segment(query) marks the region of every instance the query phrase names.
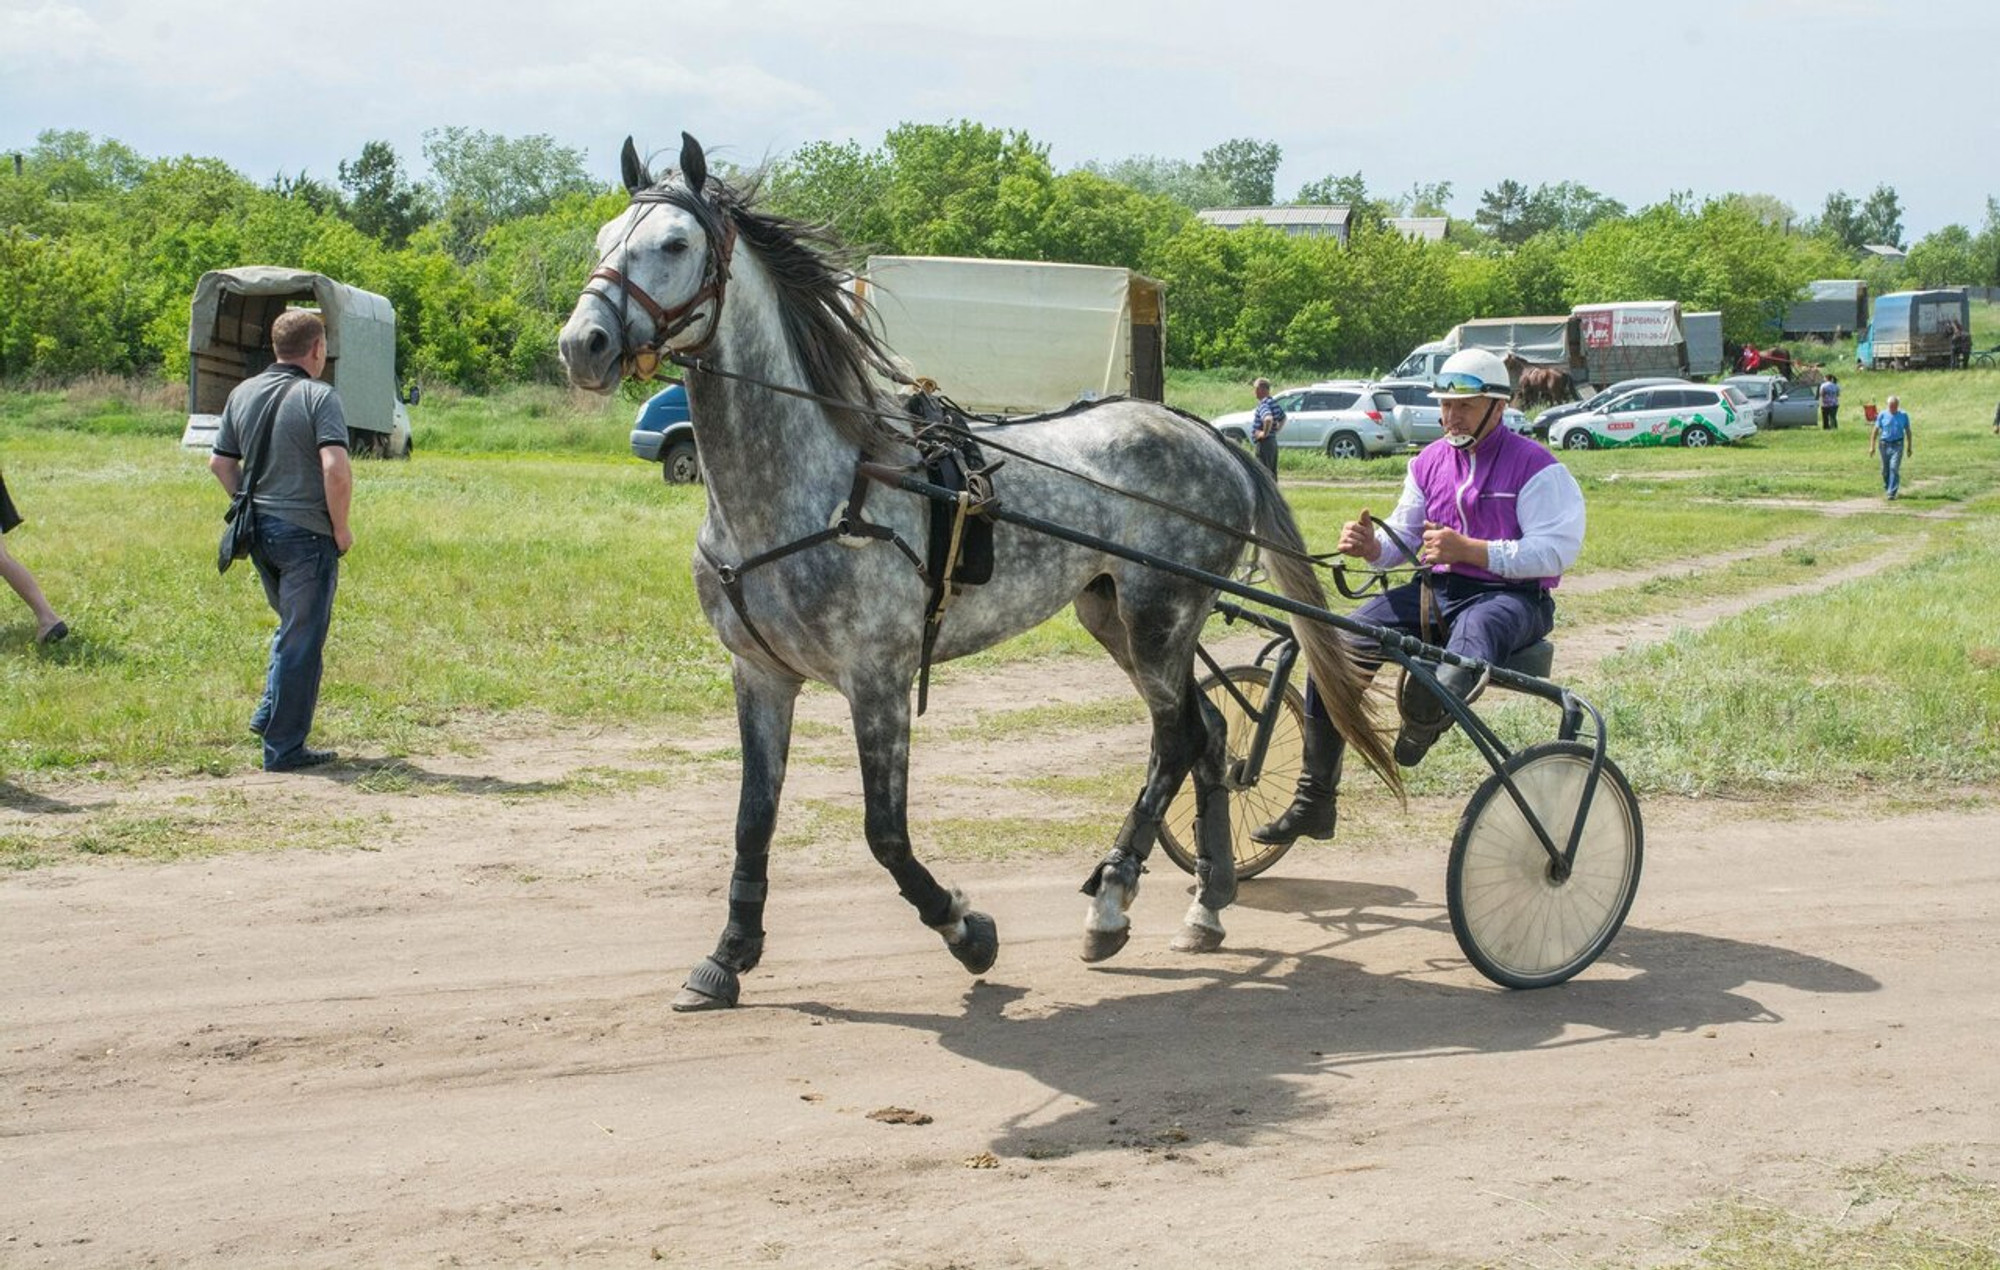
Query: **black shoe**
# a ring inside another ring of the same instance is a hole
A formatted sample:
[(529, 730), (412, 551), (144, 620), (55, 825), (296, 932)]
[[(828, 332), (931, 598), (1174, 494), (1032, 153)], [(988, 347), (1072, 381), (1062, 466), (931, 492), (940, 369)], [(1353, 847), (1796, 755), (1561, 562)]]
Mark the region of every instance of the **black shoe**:
[[(1401, 686), (1399, 701), (1401, 723), (1394, 749), (1395, 760), (1400, 766), (1413, 767), (1419, 764), (1439, 739), (1454, 726), (1454, 718), (1435, 696), (1413, 677), (1406, 676)], [(1442, 665), (1433, 670), (1442, 688), (1468, 701), (1479, 683), (1479, 674), (1467, 668), (1453, 665)]]
[(1332, 790), (1308, 792), (1303, 788), (1292, 804), (1273, 821), (1252, 830), (1250, 836), (1257, 843), (1268, 845), (1290, 845), (1301, 837), (1327, 841), (1334, 837), (1337, 820), (1337, 798)]
[(56, 624), (37, 636), (36, 643), (44, 646), (60, 643), (68, 637), (69, 631), (66, 622), (59, 620)]
[(318, 750), (302, 748), (293, 754), (281, 760), (265, 762), (265, 772), (288, 772), (320, 766), (336, 761), (339, 754), (333, 750)]

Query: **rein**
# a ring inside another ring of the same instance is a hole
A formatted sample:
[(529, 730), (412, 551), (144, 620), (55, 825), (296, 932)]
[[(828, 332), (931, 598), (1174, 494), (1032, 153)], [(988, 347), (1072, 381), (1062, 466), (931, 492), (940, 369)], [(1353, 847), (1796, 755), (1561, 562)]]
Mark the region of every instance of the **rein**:
[[(1327, 568), (1337, 553), (1312, 554), (1272, 542), (1251, 531), (1239, 529), (1164, 499), (1116, 486), (991, 439), (990, 433), (979, 433), (957, 424), (929, 419), (904, 411), (867, 405), (721, 368), (687, 350), (666, 352), (665, 359), (687, 370), (741, 382), (773, 392), (872, 417), (885, 422), (913, 424), (919, 429), (951, 433), (960, 439), (1068, 477), (1115, 496), (1146, 504), (1259, 549), (1318, 567)], [(899, 439), (914, 446), (917, 442), (914, 436), (899, 434)], [(1196, 417), (1175, 409), (1174, 413), (1201, 423)]]

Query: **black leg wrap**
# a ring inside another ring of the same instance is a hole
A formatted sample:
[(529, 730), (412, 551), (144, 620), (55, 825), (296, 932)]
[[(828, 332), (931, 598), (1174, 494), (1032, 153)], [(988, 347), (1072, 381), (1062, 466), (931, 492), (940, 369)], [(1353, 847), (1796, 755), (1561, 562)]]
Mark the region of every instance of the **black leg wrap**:
[(991, 916), (973, 910), (964, 914), (965, 938), (957, 944), (946, 944), (950, 952), (972, 974), (984, 974), (996, 962), (998, 949), (997, 925)]
[(726, 928), (717, 950), (714, 959), (738, 972), (747, 972), (755, 968), (760, 961), (764, 945), (764, 933), (760, 930), (744, 931), (733, 922)]
[(932, 894), (929, 902), (907, 890), (899, 891), (906, 900), (917, 908), (921, 920), (926, 926), (937, 927), (952, 919), (953, 895), (950, 890), (932, 881), (929, 890)]
[(1100, 890), (1103, 872), (1108, 866), (1130, 892), (1137, 887), (1140, 876), (1146, 871), (1140, 858), (1128, 853), (1121, 847), (1115, 847), (1092, 870), (1086, 881), (1080, 888), (1081, 892), (1092, 897), (1097, 896)]
[(1206, 791), (1199, 801), (1197, 836), (1200, 855), (1197, 861), (1198, 901), (1205, 907), (1217, 912), (1235, 901), (1237, 893), (1237, 882), (1234, 853), (1228, 826), (1228, 793), (1218, 785)]

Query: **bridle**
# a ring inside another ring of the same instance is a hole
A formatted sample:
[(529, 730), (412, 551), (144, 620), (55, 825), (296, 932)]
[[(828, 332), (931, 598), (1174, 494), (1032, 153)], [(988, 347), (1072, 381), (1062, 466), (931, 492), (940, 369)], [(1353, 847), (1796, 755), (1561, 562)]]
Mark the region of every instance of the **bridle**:
[[(676, 352), (688, 356), (709, 346), (718, 331), (737, 232), (733, 222), (725, 212), (719, 217), (722, 227), (718, 243), (712, 238), (703, 283), (686, 302), (665, 309), (640, 286), (613, 267), (600, 266), (590, 274), (582, 293), (595, 297), (619, 313), (621, 340), (621, 366), (624, 376), (644, 381), (654, 380), (661, 364)], [(654, 343), (632, 347), (626, 306), (596, 284), (602, 281), (615, 285), (626, 300), (636, 302), (652, 320), (655, 336)], [(712, 300), (714, 304), (707, 327), (699, 340), (679, 350), (668, 350), (668, 342), (694, 322), (700, 305)], [(659, 204), (669, 201), (649, 190), (633, 195), (633, 203)]]

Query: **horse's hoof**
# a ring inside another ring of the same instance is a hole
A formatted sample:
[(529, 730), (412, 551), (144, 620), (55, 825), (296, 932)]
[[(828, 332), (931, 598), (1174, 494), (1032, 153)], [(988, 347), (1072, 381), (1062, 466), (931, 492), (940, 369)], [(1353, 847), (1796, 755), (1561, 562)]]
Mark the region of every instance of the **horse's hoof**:
[(711, 955), (696, 966), (680, 992), (669, 1005), (674, 1012), (692, 1012), (735, 1007), (739, 999), (740, 985), (737, 973)]
[(950, 952), (972, 974), (983, 974), (992, 967), (997, 958), (998, 949), (997, 926), (993, 918), (983, 913), (972, 911), (963, 915), (965, 935), (959, 943), (946, 945)]
[(1172, 951), (1184, 953), (1209, 953), (1220, 949), (1224, 940), (1224, 932), (1192, 923), (1186, 923), (1170, 945)]
[(684, 987), (670, 1003), (670, 1009), (677, 1013), (686, 1013), (733, 1008), (735, 1002), (712, 997), (691, 988)]
[(1114, 931), (1102, 931), (1090, 930), (1085, 932), (1081, 959), (1088, 964), (1107, 960), (1126, 946), (1130, 939), (1131, 929), (1129, 924)]

